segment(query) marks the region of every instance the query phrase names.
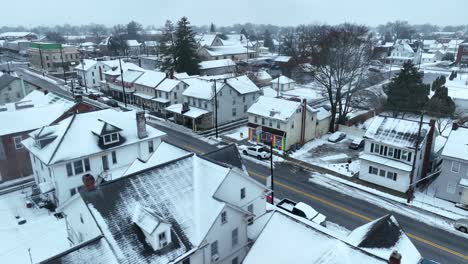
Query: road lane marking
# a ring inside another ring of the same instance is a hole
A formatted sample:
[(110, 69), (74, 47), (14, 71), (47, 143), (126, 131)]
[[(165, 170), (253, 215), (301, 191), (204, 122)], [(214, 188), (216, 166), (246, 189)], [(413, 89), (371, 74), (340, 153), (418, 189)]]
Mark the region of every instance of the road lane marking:
[[(309, 198), (330, 206), (354, 216), (362, 219), (368, 222), (375, 220), (371, 218), (358, 213), (329, 201), (319, 197), (315, 196), (293, 187), (275, 180), (274, 184), (282, 187), (289, 190), (300, 194)], [(464, 259), (468, 259), (468, 256), (435, 243), (410, 233), (405, 232), (409, 237), (428, 245), (456, 256), (460, 257)], [(267, 177), (252, 170), (248, 170), (249, 173), (265, 180)]]

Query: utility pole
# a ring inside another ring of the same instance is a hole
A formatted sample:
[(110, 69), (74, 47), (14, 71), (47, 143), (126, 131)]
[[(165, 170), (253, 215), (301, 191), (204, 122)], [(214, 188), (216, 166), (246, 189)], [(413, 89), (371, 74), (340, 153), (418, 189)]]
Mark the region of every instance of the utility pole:
[(214, 79), (210, 81), (213, 81), (214, 83), (214, 91), (215, 107), (214, 105), (215, 113), (215, 134), (217, 139), (218, 137), (218, 109), (217, 94), (216, 79)]
[(414, 191), (414, 187), (413, 185), (415, 169), (417, 156), (418, 156), (418, 148), (419, 148), (421, 132), (424, 114), (424, 112), (421, 112), (421, 114), (419, 124), (418, 132), (415, 145), (415, 151), (413, 159), (412, 167), (410, 175), (410, 181), (409, 188), (407, 192), (407, 203), (410, 203), (412, 199)]
[[(273, 164), (273, 141), (271, 137), (270, 140), (270, 164), (271, 182), (271, 204), (274, 204), (274, 181)], [(271, 136), (273, 136), (272, 134)]]
[(67, 82), (66, 76), (64, 62), (63, 53), (63, 49), (61, 46), (60, 50), (61, 58), (63, 73), (63, 76), (65, 83), (66, 86)]
[(33, 264), (33, 262), (31, 252), (31, 248), (28, 248), (28, 252), (30, 260), (30, 263)]
[(125, 107), (127, 107), (126, 95), (125, 91), (125, 87), (123, 77), (123, 71), (121, 62), (121, 58), (119, 55), (119, 61), (121, 77), (122, 87), (123, 91), (123, 95)]

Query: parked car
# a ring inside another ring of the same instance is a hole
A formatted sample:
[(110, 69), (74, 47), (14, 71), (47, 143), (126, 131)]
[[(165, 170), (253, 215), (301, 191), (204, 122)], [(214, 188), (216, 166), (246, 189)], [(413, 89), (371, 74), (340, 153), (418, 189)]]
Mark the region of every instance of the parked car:
[(106, 104), (107, 101), (111, 99), (110, 98), (103, 96), (102, 96), (98, 98), (97, 101), (102, 103)]
[(328, 137), (328, 141), (331, 142), (335, 143), (340, 141), (344, 139), (346, 136), (347, 135), (343, 132), (338, 131), (332, 134)]
[(261, 146), (248, 146), (242, 151), (244, 155), (248, 155), (256, 157), (259, 159), (266, 159), (270, 158), (270, 152), (265, 147)]
[(79, 87), (75, 87), (73, 90), (73, 93), (76, 95), (83, 95), (84, 93), (84, 92), (83, 88)]
[(99, 93), (93, 93), (93, 92), (89, 94), (88, 97), (89, 98), (95, 100), (96, 100), (102, 95)]
[(119, 107), (118, 102), (112, 99), (110, 99), (106, 101), (106, 103), (108, 106), (115, 107)]
[(358, 150), (364, 148), (364, 139), (362, 138), (357, 138), (355, 139), (350, 143), (349, 148), (351, 149)]
[(297, 203), (291, 200), (287, 199), (284, 199), (278, 203), (277, 206), (278, 207), (291, 213), (298, 216), (303, 217), (317, 224), (324, 226), (326, 226), (326, 216), (316, 211), (315, 209), (308, 205), (302, 202)]
[(459, 219), (454, 223), (454, 227), (458, 230), (465, 233), (468, 233), (468, 218), (461, 218), (463, 219)]

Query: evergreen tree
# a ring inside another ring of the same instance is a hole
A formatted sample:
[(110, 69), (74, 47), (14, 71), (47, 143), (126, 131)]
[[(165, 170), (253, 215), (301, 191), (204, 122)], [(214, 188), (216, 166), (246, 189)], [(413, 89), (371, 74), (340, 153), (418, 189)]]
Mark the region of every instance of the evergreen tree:
[(197, 51), (197, 44), (195, 40), (195, 33), (193, 32), (187, 17), (183, 17), (178, 21), (175, 36), (176, 37), (174, 49), (175, 59), (175, 70), (178, 72), (186, 72), (190, 75), (194, 75), (199, 73), (199, 61)]
[(435, 92), (434, 94), (429, 101), (427, 105), (427, 110), (430, 115), (438, 117), (452, 117), (455, 111), (455, 104), (451, 98), (448, 94), (448, 89), (442, 84)]
[(140, 41), (141, 40), (141, 36), (140, 33), (143, 29), (143, 26), (140, 24), (134, 21), (132, 21), (128, 23), (126, 27), (127, 35), (127, 39)]
[(264, 46), (268, 48), (269, 48), (270, 51), (273, 51), (274, 47), (274, 45), (271, 35), (272, 34), (268, 31), (270, 30), (265, 30), (264, 37)]
[(384, 107), (388, 110), (396, 112), (418, 112), (424, 109), (426, 104), (428, 101), (429, 89), (429, 85), (425, 85), (422, 81), (422, 75), (413, 64), (410, 60), (409, 62), (404, 63), (400, 73), (393, 77), (390, 83), (385, 88), (387, 95), (387, 101)]
[(175, 58), (174, 44), (175, 44), (173, 39), (174, 27), (172, 21), (168, 20), (165, 23), (161, 40), (159, 44), (159, 49), (162, 63), (161, 64), (161, 71), (166, 72), (174, 70)]
[(436, 77), (436, 78), (433, 82), (431, 86), (431, 90), (434, 91), (436, 91), (440, 86), (440, 81), (439, 77)]
[(242, 34), (247, 37), (247, 33), (245, 29), (246, 28), (242, 28), (240, 32), (240, 34)]
[(215, 33), (216, 32), (216, 28), (214, 24), (212, 23), (211, 22), (210, 31), (211, 33)]

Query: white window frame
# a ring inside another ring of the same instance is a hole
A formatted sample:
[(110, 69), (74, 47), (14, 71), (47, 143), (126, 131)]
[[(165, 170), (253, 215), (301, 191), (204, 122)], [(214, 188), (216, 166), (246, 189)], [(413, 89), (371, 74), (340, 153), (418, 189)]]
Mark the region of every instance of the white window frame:
[[(451, 172), (455, 173), (459, 173), (460, 169), (460, 162), (454, 161), (452, 161), (451, 168)], [(458, 165), (456, 170), (454, 170), (454, 168), (455, 166), (453, 165)]]
[[(22, 149), (25, 147), (21, 144), (22, 138), (22, 136), (15, 136), (14, 138), (13, 136), (14, 146), (15, 144), (15, 149), (18, 150)], [(19, 139), (19, 142), (16, 141)], [(19, 143), (19, 148), (18, 146)]]
[[(117, 133), (113, 133), (109, 134), (103, 136), (103, 141), (104, 145), (106, 145), (118, 142), (119, 140), (119, 134)], [(112, 139), (112, 136), (115, 135), (117, 136), (115, 140)], [(106, 139), (106, 137), (109, 137), (109, 140)]]
[(227, 217), (227, 213), (226, 211), (222, 211), (221, 214), (221, 223), (224, 224), (228, 222)]
[(168, 244), (166, 234), (166, 232), (162, 232), (158, 234), (159, 246), (159, 248), (162, 248)]

